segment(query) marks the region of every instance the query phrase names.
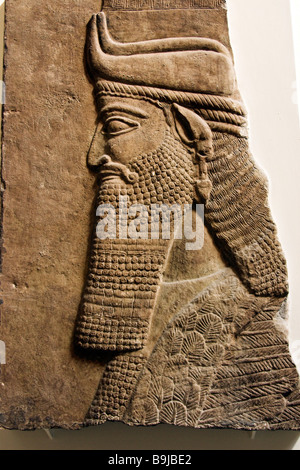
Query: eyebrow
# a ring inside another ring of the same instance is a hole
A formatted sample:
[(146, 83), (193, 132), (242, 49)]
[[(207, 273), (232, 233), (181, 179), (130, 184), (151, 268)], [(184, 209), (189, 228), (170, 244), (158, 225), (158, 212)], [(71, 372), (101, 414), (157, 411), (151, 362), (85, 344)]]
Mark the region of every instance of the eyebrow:
[(112, 103), (114, 104), (109, 104), (103, 107), (100, 111), (100, 117), (102, 117), (107, 114), (115, 111), (122, 112), (139, 117), (144, 119), (149, 118), (149, 114), (147, 113), (143, 110), (137, 107), (129, 105), (122, 103)]

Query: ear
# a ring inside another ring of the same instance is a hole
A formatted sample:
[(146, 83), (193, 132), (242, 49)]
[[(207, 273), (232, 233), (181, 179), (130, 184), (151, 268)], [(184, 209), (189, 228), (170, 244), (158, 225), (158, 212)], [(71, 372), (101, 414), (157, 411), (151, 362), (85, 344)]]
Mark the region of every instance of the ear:
[(197, 114), (191, 110), (180, 106), (176, 104), (173, 104), (172, 111), (174, 117), (175, 125), (178, 134), (184, 143), (195, 148), (197, 167), (198, 169), (195, 183), (196, 193), (196, 197), (201, 203), (207, 201), (210, 197), (212, 186), (208, 173), (207, 159), (210, 159), (213, 155), (213, 142), (211, 130), (206, 121)]
[(174, 118), (175, 126), (177, 132), (180, 137), (185, 144), (191, 146), (195, 146), (197, 150), (201, 152), (201, 147), (209, 147), (212, 143), (212, 134), (211, 130), (206, 121), (193, 111), (187, 108), (181, 106), (177, 104), (172, 104), (172, 113)]

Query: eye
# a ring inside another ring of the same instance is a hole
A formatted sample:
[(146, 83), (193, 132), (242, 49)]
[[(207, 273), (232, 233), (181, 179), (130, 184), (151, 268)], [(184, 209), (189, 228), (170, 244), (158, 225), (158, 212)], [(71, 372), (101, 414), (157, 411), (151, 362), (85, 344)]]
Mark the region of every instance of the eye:
[(126, 118), (122, 116), (111, 116), (106, 119), (101, 132), (109, 137), (110, 136), (116, 136), (125, 133), (129, 132), (138, 128), (140, 125), (139, 123), (128, 118)]

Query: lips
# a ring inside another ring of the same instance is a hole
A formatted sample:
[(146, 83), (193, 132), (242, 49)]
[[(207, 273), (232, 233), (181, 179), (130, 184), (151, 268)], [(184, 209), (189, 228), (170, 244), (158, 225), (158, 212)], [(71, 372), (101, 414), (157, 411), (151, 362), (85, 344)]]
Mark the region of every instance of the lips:
[(119, 178), (123, 176), (123, 175), (122, 171), (111, 164), (107, 164), (100, 168), (99, 175), (102, 182), (109, 181), (114, 179), (117, 177)]
[(138, 180), (138, 176), (136, 173), (132, 172), (124, 165), (120, 163), (114, 162), (111, 159), (108, 155), (104, 155), (99, 162), (100, 167), (99, 170), (99, 175), (101, 182), (105, 182), (110, 181), (117, 179), (121, 179), (127, 183), (131, 183), (132, 184)]

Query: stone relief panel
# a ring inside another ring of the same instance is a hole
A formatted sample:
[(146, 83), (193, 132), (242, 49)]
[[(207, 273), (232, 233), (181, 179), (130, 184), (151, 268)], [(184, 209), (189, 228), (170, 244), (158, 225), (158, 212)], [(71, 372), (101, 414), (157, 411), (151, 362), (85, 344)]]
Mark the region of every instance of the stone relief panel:
[[(17, 27), (15, 21), (16, 0), (7, 0), (6, 104), (4, 114), (3, 165), (3, 252), (2, 257), (4, 313), (1, 319), (0, 364), (0, 429), (73, 428), (99, 425), (109, 421), (121, 421), (129, 425), (151, 426), (162, 423), (199, 428), (225, 428), (259, 430), (300, 429), (300, 403), (299, 376), (290, 354), (286, 330), (288, 287), (286, 262), (268, 204), (268, 182), (254, 160), (249, 147), (247, 113), (238, 88), (228, 30), (225, 0), (104, 0), (102, 5), (92, 0), (81, 2), (50, 0), (43, 9), (32, 1), (17, 8), (24, 25), (36, 25), (34, 29)], [(28, 91), (24, 94), (24, 76)]]

